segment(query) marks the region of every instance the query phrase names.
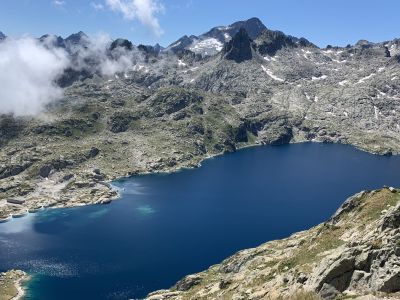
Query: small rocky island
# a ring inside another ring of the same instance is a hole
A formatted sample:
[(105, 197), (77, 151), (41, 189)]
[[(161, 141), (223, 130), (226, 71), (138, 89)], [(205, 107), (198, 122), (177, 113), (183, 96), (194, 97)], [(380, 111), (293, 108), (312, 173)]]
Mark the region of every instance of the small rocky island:
[(0, 273), (0, 300), (15, 300), (20, 299), (24, 296), (24, 291), (22, 288), (22, 283), (30, 278), (25, 272), (17, 270), (12, 270), (5, 273)]

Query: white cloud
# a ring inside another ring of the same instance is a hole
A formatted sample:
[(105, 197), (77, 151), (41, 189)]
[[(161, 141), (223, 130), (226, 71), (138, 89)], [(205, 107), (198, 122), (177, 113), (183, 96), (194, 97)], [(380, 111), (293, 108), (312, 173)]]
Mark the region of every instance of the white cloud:
[(144, 25), (152, 30), (155, 35), (160, 36), (163, 32), (156, 14), (164, 12), (164, 6), (157, 0), (105, 0), (106, 5), (113, 11), (121, 13), (126, 20), (137, 20)]
[[(86, 69), (93, 73), (99, 73), (102, 75), (109, 76), (119, 72), (123, 72), (131, 68), (136, 62), (143, 60), (142, 56), (139, 51), (135, 50), (129, 51), (123, 48), (118, 48), (113, 50), (112, 53), (107, 53), (112, 40), (108, 34), (101, 33), (87, 40), (87, 47), (78, 46), (74, 51), (78, 54), (71, 66), (73, 68), (77, 70)], [(88, 65), (87, 61), (95, 60), (97, 62), (93, 65)]]
[(46, 104), (59, 98), (62, 97), (62, 89), (55, 84), (55, 80), (61, 75), (69, 63), (67, 55), (64, 50), (58, 49), (49, 49), (40, 44), (36, 39), (26, 37), (16, 40), (12, 39), (8, 39), (0, 44), (0, 70), (5, 70), (0, 73), (0, 80), (1, 84), (0, 93), (0, 113), (20, 115), (33, 115), (41, 112)]
[(54, 0), (52, 1), (53, 5), (54, 5), (58, 7), (63, 7), (66, 3), (65, 1), (61, 0)]
[(95, 9), (93, 10), (99, 11), (104, 10), (104, 5), (100, 3), (91, 2), (91, 6)]

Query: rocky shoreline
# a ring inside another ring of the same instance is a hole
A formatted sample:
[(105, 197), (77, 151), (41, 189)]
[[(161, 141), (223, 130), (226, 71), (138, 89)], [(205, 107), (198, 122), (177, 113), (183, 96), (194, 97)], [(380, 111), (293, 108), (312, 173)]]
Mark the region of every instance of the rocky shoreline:
[[(171, 173), (179, 171), (186, 168), (195, 168), (200, 167), (203, 161), (224, 154), (223, 152), (210, 155), (209, 154), (200, 156), (191, 161), (176, 162), (175, 166), (160, 165), (148, 163), (144, 170), (140, 170), (123, 175), (113, 175), (109, 181), (97, 181), (81, 182), (79, 188), (75, 187), (69, 190), (65, 190), (63, 195), (55, 195), (54, 190), (60, 190), (58, 181), (60, 176), (59, 174), (56, 179), (41, 179), (36, 189), (42, 188), (40, 199), (37, 193), (29, 194), (25, 196), (19, 196), (18, 199), (21, 203), (9, 203), (6, 199), (0, 200), (0, 224), (15, 218), (23, 217), (29, 213), (34, 213), (45, 208), (66, 208), (83, 206), (97, 204), (109, 204), (120, 197), (119, 191), (112, 187), (111, 182), (136, 175), (143, 175), (155, 173)], [(354, 146), (360, 150), (368, 152), (375, 155), (388, 155), (388, 150), (380, 149), (379, 153), (374, 149)], [(253, 144), (243, 145), (234, 151), (246, 148), (266, 145), (260, 141), (258, 141)], [(100, 171), (95, 169), (92, 174), (99, 175)], [(71, 181), (68, 181), (62, 185), (66, 188)], [(96, 195), (93, 195), (93, 188), (97, 188)], [(298, 141), (294, 143), (310, 142), (308, 141)], [(389, 155), (397, 154), (390, 151)], [(45, 189), (42, 189), (45, 184)], [(85, 198), (85, 201), (80, 200)]]
[(29, 280), (30, 277), (25, 272), (18, 270), (11, 270), (0, 274), (0, 300), (18, 300), (22, 299), (25, 294), (25, 292), (22, 286), (23, 283)]

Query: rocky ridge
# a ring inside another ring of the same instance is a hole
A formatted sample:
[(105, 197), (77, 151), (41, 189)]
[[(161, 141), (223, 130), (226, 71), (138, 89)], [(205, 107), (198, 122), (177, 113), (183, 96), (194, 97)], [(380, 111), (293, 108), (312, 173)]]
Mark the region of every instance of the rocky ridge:
[(400, 299), (400, 191), (392, 188), (384, 188), (376, 191), (364, 191), (349, 198), (328, 221), (309, 230), (297, 233), (284, 240), (272, 241), (253, 249), (244, 250), (203, 272), (185, 277), (169, 290), (164, 290), (152, 293), (148, 296), (147, 300), (178, 299), (311, 299)]

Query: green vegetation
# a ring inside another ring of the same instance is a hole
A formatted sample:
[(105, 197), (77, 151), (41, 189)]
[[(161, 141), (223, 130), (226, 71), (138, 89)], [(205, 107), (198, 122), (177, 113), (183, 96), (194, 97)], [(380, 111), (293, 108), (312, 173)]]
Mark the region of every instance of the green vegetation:
[(322, 299), (319, 295), (314, 292), (301, 290), (290, 296), (280, 297), (276, 300), (322, 300)]

